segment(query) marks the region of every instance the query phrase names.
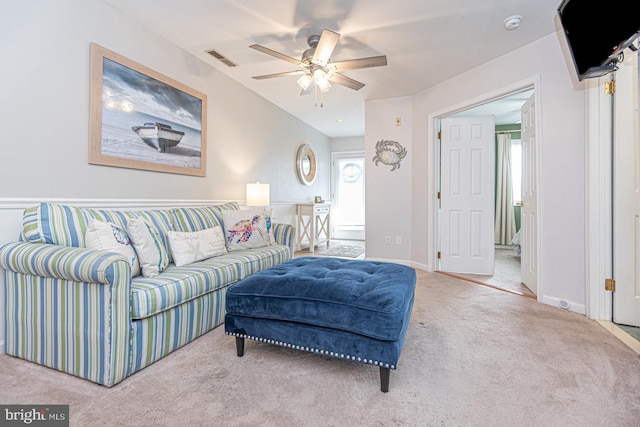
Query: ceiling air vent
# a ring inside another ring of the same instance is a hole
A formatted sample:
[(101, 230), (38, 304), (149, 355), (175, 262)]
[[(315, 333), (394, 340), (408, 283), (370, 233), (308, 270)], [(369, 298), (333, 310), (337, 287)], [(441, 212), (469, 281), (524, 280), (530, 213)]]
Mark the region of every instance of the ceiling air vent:
[(226, 65), (230, 67), (234, 67), (237, 66), (237, 65), (215, 50), (210, 50), (206, 52), (208, 53)]

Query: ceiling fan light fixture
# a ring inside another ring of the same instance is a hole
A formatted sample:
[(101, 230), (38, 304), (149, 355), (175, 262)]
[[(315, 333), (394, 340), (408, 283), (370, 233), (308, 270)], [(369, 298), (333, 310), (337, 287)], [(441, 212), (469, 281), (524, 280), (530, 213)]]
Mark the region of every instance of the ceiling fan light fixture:
[(319, 69), (314, 70), (313, 75), (313, 77), (316, 83), (319, 83), (324, 80), (325, 82), (327, 79), (327, 77), (324, 71), (323, 70), (318, 68)]
[(344, 71), (383, 66), (387, 66), (387, 58), (383, 55), (372, 57), (352, 59), (335, 62), (331, 62), (331, 57), (341, 35), (325, 28), (320, 35), (315, 34), (308, 37), (307, 42), (310, 48), (305, 50), (300, 60), (258, 44), (254, 44), (248, 47), (292, 64), (302, 69), (280, 73), (257, 76), (252, 77), (258, 80), (294, 75), (299, 76), (297, 83), (302, 89), (301, 95), (307, 95), (313, 91), (316, 105), (323, 106), (321, 95), (331, 88), (331, 82), (357, 91), (366, 85), (341, 73)]
[(313, 80), (311, 76), (308, 74), (303, 74), (297, 81), (298, 85), (304, 90), (306, 90), (309, 86)]
[(331, 87), (331, 85), (328, 80), (324, 80), (323, 82), (318, 84), (318, 86), (321, 92), (324, 93), (328, 91)]
[(313, 73), (313, 79), (318, 87), (323, 93), (327, 91), (331, 86), (329, 82), (329, 77), (327, 73), (326, 73), (321, 69), (316, 69)]

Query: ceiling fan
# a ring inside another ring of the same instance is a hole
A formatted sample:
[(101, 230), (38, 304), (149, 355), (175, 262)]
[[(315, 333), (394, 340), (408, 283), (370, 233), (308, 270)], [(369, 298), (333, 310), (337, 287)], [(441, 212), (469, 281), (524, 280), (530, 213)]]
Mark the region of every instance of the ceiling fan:
[(321, 35), (312, 35), (308, 37), (307, 42), (310, 48), (304, 51), (300, 60), (254, 43), (251, 48), (288, 62), (302, 68), (300, 70), (257, 76), (252, 77), (259, 80), (294, 75), (301, 75), (297, 82), (302, 88), (301, 96), (311, 92), (310, 86), (312, 82), (323, 93), (330, 88), (330, 82), (345, 86), (354, 90), (360, 90), (365, 84), (339, 73), (348, 70), (367, 68), (387, 65), (387, 59), (385, 55), (334, 62), (329, 61), (340, 37), (339, 33), (324, 29)]

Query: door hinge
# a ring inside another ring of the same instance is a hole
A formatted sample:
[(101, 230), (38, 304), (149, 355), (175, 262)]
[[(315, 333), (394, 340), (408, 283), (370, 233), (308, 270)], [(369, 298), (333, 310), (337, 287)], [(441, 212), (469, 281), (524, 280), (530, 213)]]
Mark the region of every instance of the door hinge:
[(437, 193), (437, 199), (441, 199), (441, 193), (439, 190)]
[(439, 141), (440, 139), (441, 141), (441, 131), (438, 131), (437, 137)]
[(606, 278), (608, 279), (605, 279), (605, 289), (606, 291), (615, 292), (616, 290), (616, 283), (615, 279), (610, 278)]
[(616, 90), (616, 83), (614, 79), (613, 81), (611, 81), (605, 82), (605, 94), (610, 95), (615, 94)]
[(437, 258), (440, 259), (441, 259), (441, 253), (439, 250), (437, 253)]

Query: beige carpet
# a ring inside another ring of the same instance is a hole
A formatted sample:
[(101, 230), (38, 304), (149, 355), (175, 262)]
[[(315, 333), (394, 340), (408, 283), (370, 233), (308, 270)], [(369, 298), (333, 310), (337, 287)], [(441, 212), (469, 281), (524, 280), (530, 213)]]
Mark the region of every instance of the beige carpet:
[(0, 357), (0, 404), (70, 404), (71, 426), (487, 426), (638, 426), (640, 418), (640, 356), (588, 318), (526, 298), (434, 273), (419, 272), (416, 300), (398, 370), (391, 372), (390, 393), (380, 393), (377, 368), (248, 341), (243, 359), (236, 357), (234, 339), (216, 329), (110, 389), (5, 355)]

